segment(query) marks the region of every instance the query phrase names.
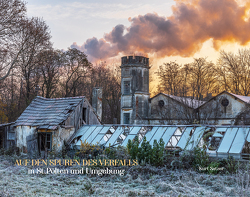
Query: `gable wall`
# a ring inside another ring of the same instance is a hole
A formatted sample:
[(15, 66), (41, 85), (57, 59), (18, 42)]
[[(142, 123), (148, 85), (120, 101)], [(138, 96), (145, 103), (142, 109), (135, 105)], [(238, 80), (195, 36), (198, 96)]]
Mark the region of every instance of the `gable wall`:
[[(201, 123), (206, 123), (206, 121), (211, 124), (232, 124), (231, 120), (234, 120), (237, 115), (248, 108), (249, 108), (247, 104), (231, 95), (226, 93), (222, 93), (222, 94), (209, 101), (205, 104), (199, 108), (199, 116)], [(228, 106), (225, 107), (221, 104), (223, 99), (228, 99), (229, 103)]]
[[(192, 109), (177, 101), (164, 95), (160, 94), (159, 95), (151, 99), (149, 114), (150, 115), (150, 119), (169, 120), (174, 120), (173, 125), (177, 120), (177, 124), (179, 120), (180, 122), (178, 123), (182, 124), (187, 123), (191, 124), (194, 118), (193, 111)], [(162, 107), (160, 107), (158, 103), (159, 103), (160, 99), (164, 101), (164, 106)], [(150, 121), (155, 123), (158, 121)], [(182, 101), (185, 103), (185, 100)]]

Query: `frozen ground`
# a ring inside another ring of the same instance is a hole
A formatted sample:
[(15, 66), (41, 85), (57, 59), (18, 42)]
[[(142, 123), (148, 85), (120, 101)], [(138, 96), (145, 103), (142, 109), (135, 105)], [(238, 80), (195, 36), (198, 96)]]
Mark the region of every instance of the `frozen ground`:
[(89, 175), (83, 174), (79, 175), (65, 174), (40, 174), (32, 175), (28, 174), (28, 167), (22, 166), (14, 166), (11, 159), (0, 155), (0, 196), (75, 196), (145, 196), (174, 196), (179, 197), (188, 196), (208, 196), (212, 197), (223, 196), (250, 196), (249, 174), (244, 172), (233, 175), (211, 175), (185, 170), (171, 170), (163, 168), (158, 168), (146, 166), (142, 167), (139, 166), (127, 168), (121, 168), (126, 170), (125, 176), (115, 175), (106, 175), (102, 177), (95, 175)]

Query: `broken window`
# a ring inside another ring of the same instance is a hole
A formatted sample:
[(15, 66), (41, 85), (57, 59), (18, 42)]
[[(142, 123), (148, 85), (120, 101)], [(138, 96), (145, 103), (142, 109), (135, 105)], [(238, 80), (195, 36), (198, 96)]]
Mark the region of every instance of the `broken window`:
[(242, 150), (242, 158), (245, 159), (250, 159), (250, 134), (248, 134), (248, 137), (245, 141), (245, 143)]
[(85, 124), (86, 122), (86, 108), (83, 108), (82, 111), (82, 119), (84, 122)]
[(178, 143), (181, 137), (183, 132), (184, 132), (185, 128), (186, 127), (178, 127), (174, 132), (174, 133), (171, 137), (167, 145), (167, 147), (172, 148), (176, 147), (177, 143)]
[(164, 107), (164, 101), (163, 100), (159, 100), (158, 102), (158, 106), (161, 108)]
[(39, 150), (41, 151), (45, 151), (47, 148), (47, 150), (51, 150), (52, 142), (52, 134), (49, 132), (42, 132), (38, 133), (39, 146)]
[[(130, 138), (130, 140), (132, 140), (136, 137), (135, 136), (140, 135), (140, 129), (141, 131), (142, 127), (132, 127), (129, 131), (128, 129), (126, 133), (125, 131), (125, 138), (127, 138), (123, 141), (122, 145), (125, 146), (126, 146)], [(142, 139), (142, 137), (140, 137), (138, 136), (138, 137)]]
[(154, 141), (155, 139), (158, 143), (161, 137), (162, 138), (163, 135), (168, 127), (159, 127), (149, 142), (151, 146), (152, 145), (153, 147)]
[[(122, 134), (123, 130), (123, 128), (122, 127), (118, 127), (114, 132), (110, 138), (108, 140), (105, 145), (107, 147), (115, 145), (115, 143), (118, 139), (118, 137)], [(122, 140), (121, 138), (120, 140)]]
[(232, 144), (233, 141), (237, 133), (238, 129), (239, 128), (235, 127), (233, 128), (229, 128), (227, 129), (225, 135), (224, 133), (224, 137), (223, 137), (219, 147), (217, 151), (219, 153), (228, 153)]

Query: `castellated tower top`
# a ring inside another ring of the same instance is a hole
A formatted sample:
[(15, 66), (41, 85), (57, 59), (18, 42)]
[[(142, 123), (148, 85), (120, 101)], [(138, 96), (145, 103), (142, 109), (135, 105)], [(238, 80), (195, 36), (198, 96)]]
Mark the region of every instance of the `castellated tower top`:
[(121, 58), (121, 66), (131, 66), (129, 65), (133, 66), (131, 65), (136, 66), (134, 65), (149, 67), (149, 58), (148, 58), (141, 56), (125, 56)]

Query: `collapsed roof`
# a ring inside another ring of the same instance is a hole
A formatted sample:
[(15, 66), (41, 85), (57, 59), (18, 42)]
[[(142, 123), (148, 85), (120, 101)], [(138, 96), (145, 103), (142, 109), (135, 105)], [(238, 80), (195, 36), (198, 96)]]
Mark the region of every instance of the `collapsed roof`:
[(250, 127), (228, 126), (206, 126), (190, 125), (178, 126), (174, 125), (162, 126), (136, 126), (114, 125), (86, 125), (81, 127), (72, 138), (72, 144), (79, 148), (80, 148), (82, 142), (85, 142), (93, 144), (98, 144), (106, 147), (119, 145), (126, 146), (129, 140), (133, 140), (137, 135), (141, 144), (144, 137), (152, 146), (155, 140), (159, 142), (161, 137), (165, 143), (166, 148), (173, 150), (191, 150), (195, 147), (203, 147), (206, 143), (207, 147), (206, 150), (209, 155), (213, 157), (224, 157), (233, 156), (242, 159), (249, 158), (250, 154)]

